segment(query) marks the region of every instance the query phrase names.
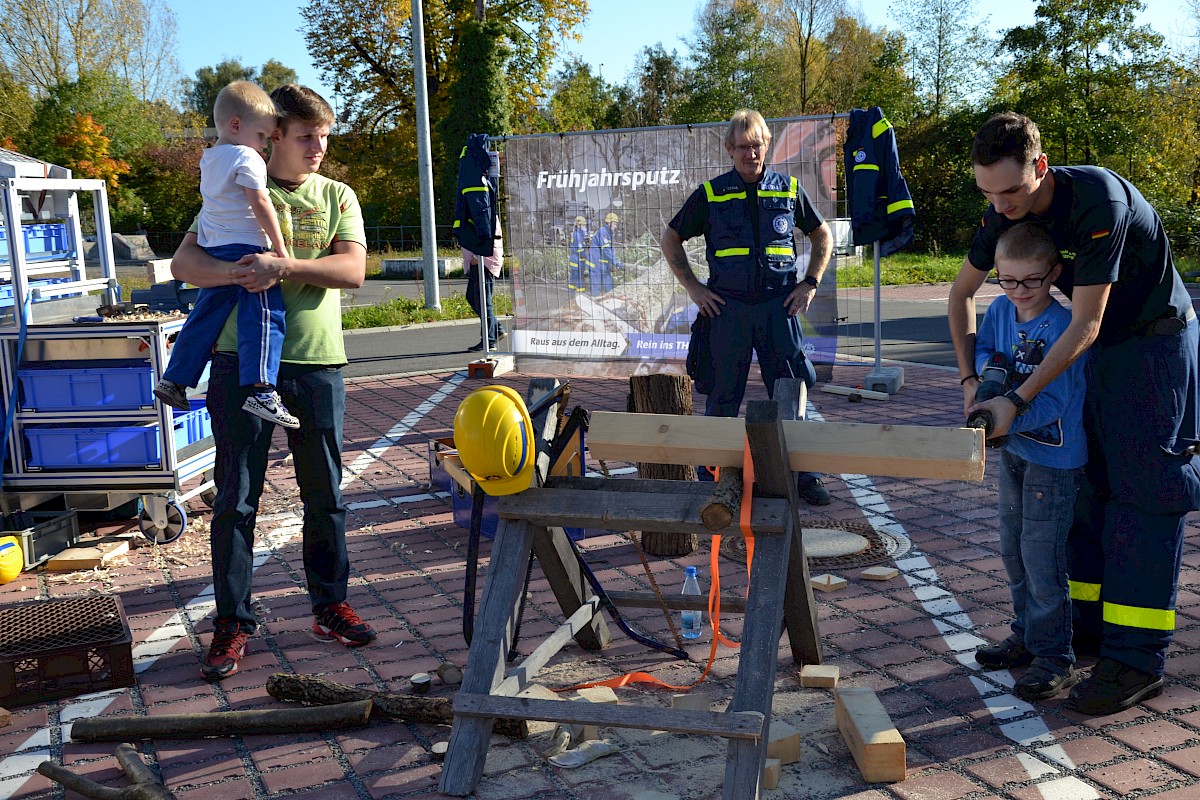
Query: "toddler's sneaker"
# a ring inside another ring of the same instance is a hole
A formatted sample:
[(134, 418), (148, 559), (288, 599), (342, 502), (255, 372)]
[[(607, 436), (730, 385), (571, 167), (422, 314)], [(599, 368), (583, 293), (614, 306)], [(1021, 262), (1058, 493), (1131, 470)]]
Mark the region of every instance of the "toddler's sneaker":
[(254, 393), (247, 398), (242, 407), (243, 411), (286, 428), (296, 429), (300, 427), (299, 420), (285, 408), (277, 392), (271, 391), (264, 393)]
[(187, 411), (192, 411), (186, 395), (186, 387), (165, 379), (161, 379), (153, 390), (153, 394), (163, 403), (178, 410)]

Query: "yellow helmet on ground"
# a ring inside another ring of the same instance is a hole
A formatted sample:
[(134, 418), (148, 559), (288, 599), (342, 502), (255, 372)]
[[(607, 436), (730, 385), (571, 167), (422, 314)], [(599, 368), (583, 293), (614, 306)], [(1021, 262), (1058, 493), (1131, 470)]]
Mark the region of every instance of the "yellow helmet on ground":
[(573, 224), (580, 225), (586, 224), (586, 218), (581, 215), (575, 217)]
[(15, 536), (0, 537), (0, 584), (5, 584), (17, 578), (22, 572), (24, 565), (24, 558), (20, 544)]
[(614, 223), (619, 222), (619, 218), (617, 214), (613, 212), (611, 212), (606, 215), (604, 219), (605, 223)]
[(461, 402), (454, 419), (454, 441), (464, 468), (487, 494), (495, 496), (513, 494), (529, 488), (533, 479), (536, 451), (532, 421), (522, 398), (514, 389), (499, 385), (489, 385), (473, 391)]

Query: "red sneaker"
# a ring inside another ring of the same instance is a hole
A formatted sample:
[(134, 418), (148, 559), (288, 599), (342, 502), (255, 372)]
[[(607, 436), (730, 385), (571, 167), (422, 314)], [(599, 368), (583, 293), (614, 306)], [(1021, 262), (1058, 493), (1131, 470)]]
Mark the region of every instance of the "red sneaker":
[(208, 681), (218, 681), (237, 672), (240, 659), (245, 655), (249, 634), (241, 630), (237, 622), (217, 624), (209, 650), (201, 663), (201, 675)]
[(368, 644), (376, 639), (376, 632), (357, 615), (345, 601), (328, 606), (316, 615), (312, 630), (314, 637), (323, 640), (335, 639), (348, 647), (358, 647)]

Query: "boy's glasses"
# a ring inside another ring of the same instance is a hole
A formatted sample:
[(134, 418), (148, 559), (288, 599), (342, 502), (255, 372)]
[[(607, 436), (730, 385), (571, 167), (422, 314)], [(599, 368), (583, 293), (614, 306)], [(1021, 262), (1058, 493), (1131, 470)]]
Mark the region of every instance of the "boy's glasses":
[(1030, 289), (1036, 289), (1041, 287), (1048, 277), (1050, 273), (1048, 272), (1041, 276), (1028, 278), (1020, 280), (1013, 279), (999, 278), (998, 282), (1001, 287), (1006, 290), (1016, 289), (1018, 286)]

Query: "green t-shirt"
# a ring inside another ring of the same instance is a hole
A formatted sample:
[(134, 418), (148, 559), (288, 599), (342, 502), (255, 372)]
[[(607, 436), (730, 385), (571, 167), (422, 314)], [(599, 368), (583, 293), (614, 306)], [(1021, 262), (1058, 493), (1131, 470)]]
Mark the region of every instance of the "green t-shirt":
[[(273, 180), (268, 180), (269, 194), (279, 220), (282, 233), (292, 256), (298, 259), (314, 259), (328, 255), (333, 241), (350, 241), (366, 244), (361, 208), (353, 190), (347, 185), (313, 173), (293, 192), (282, 190)], [(281, 357), (282, 362), (333, 366), (347, 364), (341, 325), (340, 291), (285, 280), (280, 283), (285, 309), (286, 332)], [(222, 352), (237, 352), (236, 314), (231, 314), (218, 338), (217, 349)]]

